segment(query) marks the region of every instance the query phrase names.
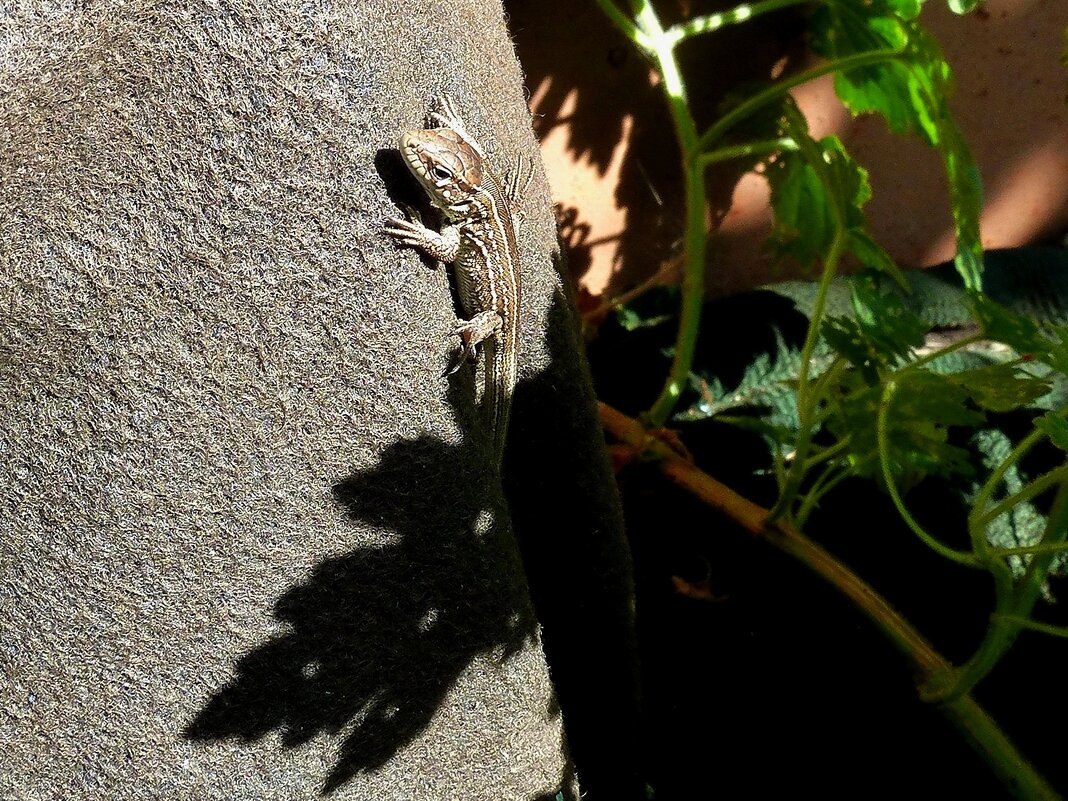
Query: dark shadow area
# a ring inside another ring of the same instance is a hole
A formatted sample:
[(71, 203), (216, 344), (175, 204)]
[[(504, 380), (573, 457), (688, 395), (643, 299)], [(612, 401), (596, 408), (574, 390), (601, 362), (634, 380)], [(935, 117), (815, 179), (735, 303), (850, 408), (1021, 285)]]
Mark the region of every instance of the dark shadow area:
[(322, 561), (304, 583), (290, 589), (276, 603), (274, 613), (288, 630), (238, 659), (233, 680), (218, 691), (183, 734), (194, 741), (233, 738), (256, 740), (277, 729), (286, 748), (299, 746), (322, 732), (335, 733), (352, 728), (321, 791), (327, 795), (361, 772), (377, 769), (426, 728), (454, 680), (477, 655), (488, 654), (503, 662), (535, 636), (537, 627), (527, 597), (505, 512), (485, 505), (495, 494), (482, 483), (466, 480), (485, 472), (482, 450), (424, 437), (389, 447), (376, 467), (350, 476), (333, 487), (336, 499), (355, 521), (391, 533), (387, 542)]
[(584, 798), (594, 801), (627, 801), (645, 798), (637, 749), (637, 683), (632, 611), (633, 593), (629, 553), (623, 538), (618, 495), (604, 456), (602, 434), (584, 360), (578, 356), (580, 346), (569, 300), (557, 291), (549, 312), (549, 367), (517, 386), (504, 469), (505, 488), (533, 599), (542, 630), (542, 638)]
[(595, 243), (590, 240), (590, 225), (581, 220), (578, 209), (572, 206), (565, 206), (561, 204), (555, 204), (554, 209), (557, 226), (557, 233), (560, 246), (568, 255), (567, 266), (570, 277), (584, 275), (591, 265), (590, 250)]
[[(562, 773), (558, 789), (546, 792), (533, 797), (528, 801), (581, 801), (574, 791), (576, 777), (565, 741), (563, 745), (565, 767)], [(588, 798), (588, 794), (584, 794), (583, 798)]]
[[(695, 798), (791, 798), (813, 794), (823, 799), (1008, 798), (1008, 793), (937, 708), (919, 700), (907, 662), (844, 597), (795, 561), (760, 542), (666, 480), (654, 466), (631, 465), (620, 476), (627, 530), (634, 558), (643, 699), (642, 749), (657, 801), (690, 801)], [(946, 657), (959, 665), (976, 649), (986, 629), (993, 596), (989, 574), (961, 568), (932, 552), (906, 529), (888, 497), (873, 481), (848, 480), (825, 498), (806, 527), (807, 533), (881, 593)], [(1049, 724), (1068, 713), (1068, 701), (1057, 689), (1068, 646), (1061, 640), (1026, 631), (996, 671), (978, 686), (976, 696), (1021, 751), (1056, 787), (1068, 784), (1063, 735)], [(775, 351), (775, 332), (799, 346), (807, 321), (788, 298), (763, 290), (707, 303), (698, 355), (700, 366), (733, 387), (745, 365)], [(637, 412), (655, 396), (668, 364), (661, 351), (674, 340), (674, 321), (626, 332), (610, 316), (590, 350), (596, 385), (604, 401)], [(699, 466), (743, 495), (767, 507), (775, 498), (775, 480), (759, 472), (769, 464), (768, 447), (758, 434), (712, 420), (672, 423)], [(1017, 311), (1061, 323), (1068, 291), (1055, 254), (1032, 251), (987, 253), (990, 295)], [(966, 542), (966, 511), (957, 484), (929, 478), (908, 491), (909, 510), (926, 526), (954, 546)], [(1039, 446), (1020, 466), (1033, 477), (1063, 463), (1063, 451)], [(1017, 442), (1031, 427), (1032, 412), (990, 416), (989, 422)], [(1042, 619), (1059, 625), (1068, 622), (1062, 596), (1059, 604), (1040, 604)], [(924, 312), (959, 321), (948, 292), (942, 303)], [(960, 285), (951, 264), (926, 275)], [(707, 591), (712, 602), (682, 592), (677, 581)], [(1054, 595), (1064, 596), (1063, 580), (1052, 583)], [(964, 435), (952, 444), (967, 447)]]
[[(657, 801), (680, 801), (697, 797), (854, 799), (1003, 797), (987, 768), (935, 708), (918, 701), (906, 662), (843, 597), (793, 560), (756, 541), (669, 484), (652, 469), (636, 469), (625, 480), (624, 499), (637, 570), (639, 627), (645, 707), (645, 740)], [(910, 607), (928, 609), (928, 615), (911, 619), (930, 634), (931, 613), (957, 626), (959, 642), (981, 628), (986, 593), (979, 576), (953, 570), (918, 543), (889, 530), (893, 512), (886, 500), (853, 484), (841, 487), (835, 519), (816, 519), (810, 527), (839, 557), (899, 604), (911, 594)], [(698, 439), (688, 427), (681, 435), (706, 457), (706, 445), (721, 453), (721, 465), (745, 443), (719, 426)], [(675, 576), (693, 584), (706, 583), (716, 603), (685, 596), (675, 587)], [(734, 483), (737, 474), (729, 467), (717, 475)]]
[[(390, 200), (396, 207), (396, 217), (405, 217), (404, 207), (414, 208), (421, 213), (430, 212), (426, 193), (422, 191), (406, 165), (400, 151), (395, 148), (377, 150), (374, 160), (375, 169), (382, 180), (382, 184)], [(420, 250), (414, 249), (422, 260), (436, 267), (436, 262)], [(437, 212), (426, 213), (425, 218), (430, 225), (436, 225)]]

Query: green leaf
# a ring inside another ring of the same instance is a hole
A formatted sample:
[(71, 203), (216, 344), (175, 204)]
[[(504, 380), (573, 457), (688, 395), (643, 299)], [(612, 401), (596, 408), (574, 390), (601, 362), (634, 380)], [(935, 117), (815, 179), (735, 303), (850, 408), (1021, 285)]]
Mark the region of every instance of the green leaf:
[[(774, 351), (758, 353), (746, 367), (737, 386), (728, 391), (719, 379), (709, 375), (698, 366), (696, 374), (691, 374), (690, 382), (699, 399), (693, 406), (677, 415), (676, 419), (693, 420), (722, 415), (727, 412), (758, 411), (762, 413), (762, 422), (758, 425), (750, 418), (731, 419), (731, 423), (767, 434), (789, 432), (796, 432), (799, 425), (796, 403), (796, 384), (799, 362), (797, 349), (788, 345), (776, 327), (773, 331), (776, 343)], [(818, 375), (827, 366), (825, 358), (822, 364), (813, 365), (813, 374)], [(775, 441), (782, 441), (782, 437), (774, 437)]]
[(985, 420), (984, 414), (970, 408), (967, 402), (970, 396), (968, 390), (954, 381), (954, 377), (923, 370), (913, 370), (900, 380), (900, 387), (895, 397), (893, 415), (906, 418), (911, 417), (923, 419), (944, 426), (977, 426)]
[[(968, 393), (936, 373), (917, 371), (908, 375), (895, 395), (887, 417), (888, 456), (894, 474), (912, 484), (925, 474), (954, 475), (971, 475), (974, 470), (969, 452), (948, 442), (949, 429), (954, 426), (975, 426), (984, 420), (984, 416), (968, 407)], [(845, 391), (827, 425), (838, 438), (849, 436), (851, 457), (858, 474), (878, 477), (879, 465), (870, 457), (879, 450), (876, 423), (882, 398), (882, 386), (874, 386), (860, 393)]]
[[(902, 56), (886, 62), (853, 69), (835, 75), (835, 90), (853, 115), (872, 112), (881, 114), (896, 134), (914, 133), (941, 152), (949, 184), (958, 245), (956, 265), (968, 288), (981, 288), (982, 252), (978, 223), (982, 205), (981, 183), (975, 161), (946, 104), (954, 89), (951, 71), (935, 40), (915, 20), (920, 4), (915, 0), (841, 0), (822, 6), (812, 17), (813, 47), (820, 54), (832, 60), (874, 50), (899, 49)], [(970, 0), (961, 0), (962, 8)]]
[(911, 20), (918, 16), (921, 10), (924, 0), (887, 0), (887, 7), (892, 10), (900, 17), (907, 20)]
[(1068, 451), (1068, 423), (1062, 414), (1050, 412), (1035, 420), (1036, 427), (1045, 433), (1050, 440), (1052, 444), (1064, 451)]
[(948, 0), (948, 6), (952, 12), (961, 15), (968, 13), (978, 6), (980, 0)]
[(948, 68), (931, 70), (925, 74), (914, 71), (906, 56), (911, 40), (907, 18), (898, 14), (883, 2), (863, 3), (855, 0), (826, 4), (815, 12), (812, 19), (813, 47), (816, 52), (832, 60), (874, 50), (901, 50), (902, 58), (852, 69), (835, 75), (835, 88), (838, 95), (855, 116), (867, 112), (877, 112), (884, 116), (893, 132), (900, 133), (915, 132), (932, 145), (938, 144), (938, 132), (931, 103), (926, 100), (925, 83), (939, 83), (948, 78)]
[(940, 119), (948, 114), (944, 100), (952, 94), (953, 86), (951, 72), (934, 39), (909, 17), (883, 1), (842, 0), (822, 7), (812, 16), (813, 47), (819, 54), (833, 60), (874, 50), (901, 50), (901, 57), (886, 62), (856, 68), (839, 73), (835, 80), (836, 92), (853, 114), (875, 112), (884, 116), (895, 133), (915, 132), (933, 147), (940, 144)]
[(856, 321), (847, 317), (829, 317), (824, 320), (821, 330), (822, 335), (829, 345), (852, 365), (864, 371), (870, 383), (874, 383), (876, 379), (874, 371), (883, 362), (870, 346)]
[(1006, 363), (971, 369), (945, 375), (949, 380), (966, 391), (976, 405), (989, 411), (998, 412), (1008, 412), (1030, 404), (1047, 393), (1050, 388), (1049, 382), (1035, 377), (1020, 369), (1017, 365)]
[(957, 241), (957, 251), (954, 261), (957, 271), (962, 277), (967, 288), (973, 290), (981, 290), (984, 262), (979, 223), (983, 205), (981, 177), (973, 155), (957, 126), (947, 112), (942, 122), (942, 143), (941, 150), (950, 190), (950, 197)]
[(1050, 343), (1040, 334), (1037, 324), (1029, 317), (1009, 310), (981, 293), (971, 293), (970, 298), (973, 313), (982, 328), (984, 335), (991, 339), (1008, 345), (1021, 354), (1045, 354)]
[[(985, 533), (988, 543), (995, 548), (1011, 548), (1034, 545), (1041, 541), (1046, 524), (1046, 518), (1030, 500), (1015, 505), (1011, 510), (988, 522)], [(992, 470), (1009, 458), (1014, 444), (1004, 432), (996, 429), (980, 429), (972, 436), (970, 443), (975, 450), (983, 467), (987, 470)], [(1019, 463), (1014, 463), (1005, 471), (998, 500), (1018, 492), (1033, 478), (1022, 471)], [(1015, 555), (1006, 559), (1014, 576), (1018, 578), (1023, 576), (1032, 557)], [(975, 502), (980, 486), (977, 482), (965, 496), (965, 500), (971, 505)], [(1063, 571), (1065, 557), (1059, 556), (1056, 560), (1051, 572), (1058, 574)]]
[(826, 252), (833, 238), (835, 228), (830, 199), (817, 173), (798, 153), (783, 154), (769, 165), (765, 173), (771, 188), (771, 202), (775, 215), (775, 229), (767, 242), (771, 249), (778, 257), (789, 256), (806, 268), (812, 267)]
[(887, 273), (904, 289), (908, 289), (908, 283), (890, 255), (861, 228), (853, 228), (848, 231), (846, 248), (854, 254), (862, 265), (868, 268)]
[(864, 267), (886, 272), (905, 287), (905, 279), (887, 252), (866, 233), (867, 220), (862, 208), (872, 197), (867, 171), (850, 157), (840, 139), (830, 135), (816, 142), (809, 137), (806, 123), (800, 115), (784, 113), (781, 134), (805, 140), (821, 153), (823, 164), (813, 165), (806, 157), (804, 146), (798, 151), (778, 154), (766, 167), (765, 174), (770, 185), (772, 206), (775, 213), (776, 226), (769, 240), (769, 247), (779, 256), (790, 256), (807, 269), (814, 265), (829, 251), (837, 229), (837, 208), (841, 210), (845, 249), (854, 254)]
[(859, 276), (850, 281), (850, 289), (854, 318), (838, 316), (826, 319), (821, 331), (828, 344), (856, 367), (860, 368), (869, 382), (874, 384), (878, 368), (885, 366), (891, 367), (908, 361), (913, 351), (924, 344), (924, 338), (929, 326), (907, 307), (901, 295), (896, 292), (880, 292), (872, 276)]
[(865, 337), (877, 352), (885, 356), (888, 362), (895, 363), (907, 360), (913, 350), (922, 346), (929, 326), (907, 308), (901, 296), (893, 292), (879, 292), (872, 277), (860, 276), (852, 281), (851, 288), (854, 311)]
[(1050, 326), (1049, 331), (1051, 338), (1046, 340), (1047, 350), (1043, 353), (1035, 355), (1041, 360), (1061, 373), (1068, 373), (1068, 326)]

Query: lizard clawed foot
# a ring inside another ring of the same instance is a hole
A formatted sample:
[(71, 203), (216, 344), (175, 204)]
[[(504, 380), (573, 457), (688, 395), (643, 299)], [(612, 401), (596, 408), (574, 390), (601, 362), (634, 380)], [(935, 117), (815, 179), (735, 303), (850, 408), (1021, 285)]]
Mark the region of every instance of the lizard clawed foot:
[(474, 362), (477, 358), (479, 343), (475, 343), (468, 330), (461, 327), (455, 332), (461, 338), (461, 343), (460, 347), (454, 350), (450, 357), (450, 366), (444, 375), (451, 375), (458, 371), (465, 362)]
[(456, 361), (446, 375), (453, 373), (466, 361), (473, 361), (477, 359), (479, 347), (486, 339), (498, 333), (502, 328), (503, 322), (501, 317), (496, 311), (489, 310), (478, 313), (469, 320), (460, 321), (454, 332), (461, 340), (461, 345), (452, 358)]

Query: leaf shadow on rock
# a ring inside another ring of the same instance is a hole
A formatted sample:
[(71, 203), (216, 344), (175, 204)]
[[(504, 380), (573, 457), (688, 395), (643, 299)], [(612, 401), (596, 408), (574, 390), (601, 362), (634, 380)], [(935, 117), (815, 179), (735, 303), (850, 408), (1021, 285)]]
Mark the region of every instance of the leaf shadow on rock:
[[(426, 436), (390, 446), (374, 468), (353, 474), (333, 486), (333, 494), (350, 517), (367, 527), (388, 532), (386, 544), (356, 549), (318, 564), (306, 581), (289, 589), (276, 601), (274, 615), (287, 629), (238, 659), (232, 680), (215, 694), (183, 732), (188, 740), (238, 738), (251, 742), (279, 729), (284, 747), (295, 748), (322, 733), (346, 733), (337, 761), (321, 790), (328, 795), (361, 772), (378, 769), (426, 728), (453, 683), (472, 660), (485, 653), (503, 662), (535, 638), (537, 629), (500, 497), (471, 479), (485, 469), (479, 448), (469, 446), (470, 437), (456, 445)], [(488, 496), (496, 508), (486, 509)]]

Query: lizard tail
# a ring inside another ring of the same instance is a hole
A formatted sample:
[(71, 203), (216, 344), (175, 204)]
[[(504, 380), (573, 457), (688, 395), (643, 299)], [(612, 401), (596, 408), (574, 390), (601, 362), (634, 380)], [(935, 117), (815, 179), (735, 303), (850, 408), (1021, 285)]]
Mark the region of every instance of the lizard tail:
[(491, 337), (483, 342), (485, 373), (484, 392), (482, 402), (492, 433), (495, 460), (499, 468), (502, 463), (507, 437), (511, 406), (511, 397), (516, 375), (516, 362), (514, 354), (509, 352), (508, 348), (499, 347), (495, 337)]

